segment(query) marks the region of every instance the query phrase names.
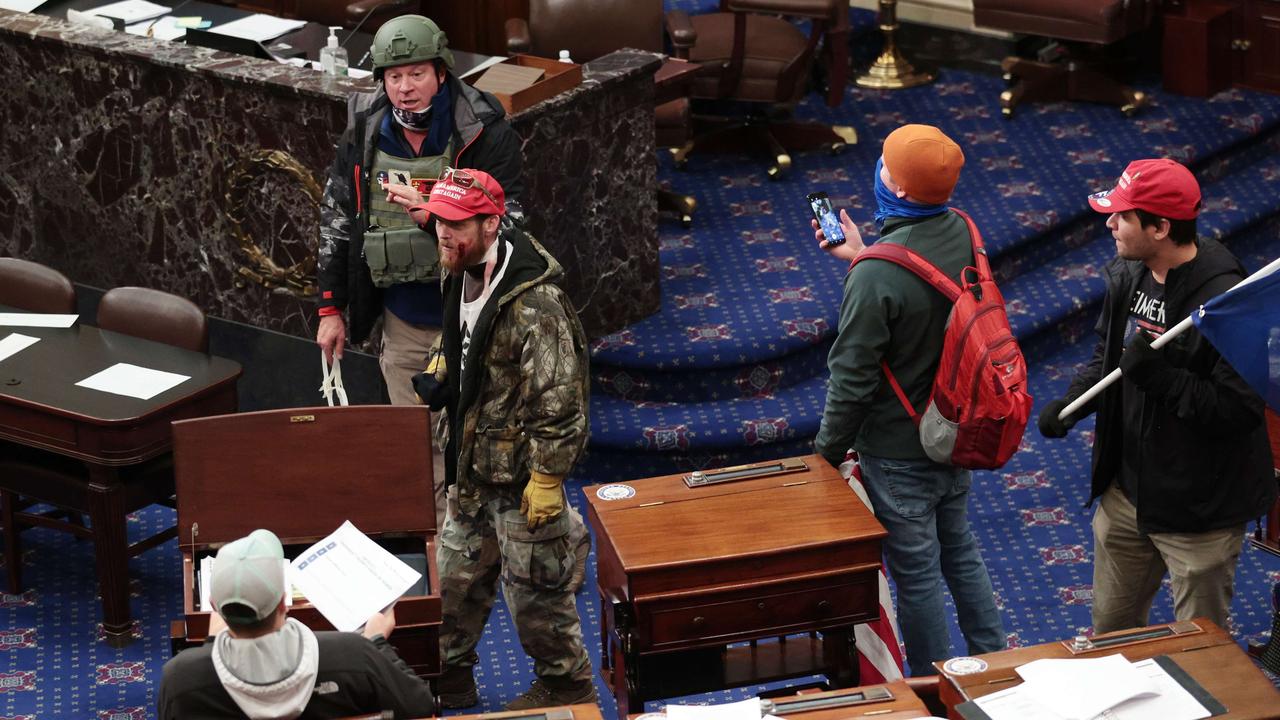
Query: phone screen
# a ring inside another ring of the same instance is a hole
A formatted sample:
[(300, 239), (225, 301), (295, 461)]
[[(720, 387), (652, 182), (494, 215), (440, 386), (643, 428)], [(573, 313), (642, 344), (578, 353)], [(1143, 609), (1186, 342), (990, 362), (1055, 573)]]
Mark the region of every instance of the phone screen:
[(806, 196), (813, 214), (824, 234), (829, 245), (837, 245), (845, 242), (846, 237), (837, 217), (825, 192), (816, 192)]

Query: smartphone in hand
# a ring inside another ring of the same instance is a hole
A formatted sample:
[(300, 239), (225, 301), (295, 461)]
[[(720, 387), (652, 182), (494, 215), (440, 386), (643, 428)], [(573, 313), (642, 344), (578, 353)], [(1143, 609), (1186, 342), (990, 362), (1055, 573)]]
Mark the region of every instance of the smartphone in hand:
[(822, 230), (829, 246), (839, 245), (845, 242), (846, 237), (838, 218), (832, 207), (828, 195), (820, 191), (808, 194), (807, 199), (814, 217)]

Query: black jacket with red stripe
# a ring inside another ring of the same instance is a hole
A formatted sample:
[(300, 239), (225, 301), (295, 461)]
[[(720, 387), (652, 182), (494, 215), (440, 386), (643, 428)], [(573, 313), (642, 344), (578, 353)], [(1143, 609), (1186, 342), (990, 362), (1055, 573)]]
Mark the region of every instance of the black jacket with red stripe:
[[(330, 168), (321, 205), (319, 260), (319, 308), (345, 309), (351, 343), (359, 343), (367, 338), (382, 310), (382, 292), (373, 283), (362, 252), (368, 214), (369, 175), (383, 118), (392, 105), (380, 85), (376, 92), (353, 94), (348, 103), (348, 124), (336, 146), (336, 158)], [(503, 188), (508, 206), (516, 208), (523, 189), (521, 178), (521, 140), (505, 119), (505, 110), (492, 95), (475, 89), (450, 73), (446, 83), (452, 94), (454, 122), (453, 147), (460, 148), (451, 163), (453, 167), (481, 169), (491, 174)]]

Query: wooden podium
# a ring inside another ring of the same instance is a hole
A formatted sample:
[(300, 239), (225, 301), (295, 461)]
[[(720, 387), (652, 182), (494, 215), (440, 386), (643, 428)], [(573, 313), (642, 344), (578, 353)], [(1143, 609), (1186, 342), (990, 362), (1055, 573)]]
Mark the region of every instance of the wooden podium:
[(857, 664), (853, 640), (853, 626), (879, 617), (877, 574), (880, 567), (880, 540), (886, 533), (837, 472), (818, 455), (710, 471), (586, 487), (589, 519), (598, 537), (598, 587), (601, 598), (602, 672), (615, 694), (619, 717), (642, 711), (645, 700), (823, 673), (835, 687), (857, 686)]
[(1207, 619), (1198, 618), (1193, 621), (1178, 622), (1084, 638), (1002, 651), (978, 656), (980, 671), (960, 674), (947, 671), (945, 662), (934, 663), (941, 673), (939, 695), (948, 710), (948, 717), (961, 720), (955, 709), (956, 705), (1017, 685), (1022, 681), (1014, 669), (1024, 664), (1041, 658), (1095, 658), (1119, 653), (1134, 662), (1166, 654), (1227, 709), (1227, 714), (1214, 717), (1232, 720), (1273, 720), (1280, 716), (1280, 693), (1246, 655), (1228, 633)]
[[(438, 638), (441, 619), (440, 585), (435, 555), (435, 519), (429, 420), (427, 408), (389, 405), (277, 410), (212, 417), (173, 423), (179, 542), (183, 566), (184, 619), (171, 623), (173, 652), (206, 639), (210, 613), (200, 610), (196, 580), (200, 558), (260, 527), (270, 529), (280, 538), (288, 558), (331, 533), (347, 520), (393, 553), (425, 553), (427, 594), (402, 597), (395, 605), (396, 626), (389, 640), (401, 658), (421, 677), (436, 677), (440, 671)], [(334, 629), (311, 604), (295, 601), (288, 614), (315, 630)]]

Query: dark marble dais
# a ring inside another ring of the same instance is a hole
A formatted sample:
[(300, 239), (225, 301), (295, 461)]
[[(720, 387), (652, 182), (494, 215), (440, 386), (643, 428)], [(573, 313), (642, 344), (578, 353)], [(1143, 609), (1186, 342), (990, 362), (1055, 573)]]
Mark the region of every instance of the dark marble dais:
[[(317, 197), (345, 119), (345, 97), (369, 82), (330, 78), (309, 70), (108, 31), (71, 26), (59, 20), (0, 10), (0, 81), (6, 89), (0, 107), (0, 252), (49, 264), (86, 286), (109, 287), (134, 284), (166, 290), (192, 299), (211, 316), (305, 338), (313, 335)], [(623, 51), (586, 65), (583, 85), (515, 116), (511, 121), (525, 139), (526, 206), (533, 231), (567, 268), (566, 285), (592, 338), (656, 312), (659, 303), (651, 76), (659, 61), (653, 54)]]

